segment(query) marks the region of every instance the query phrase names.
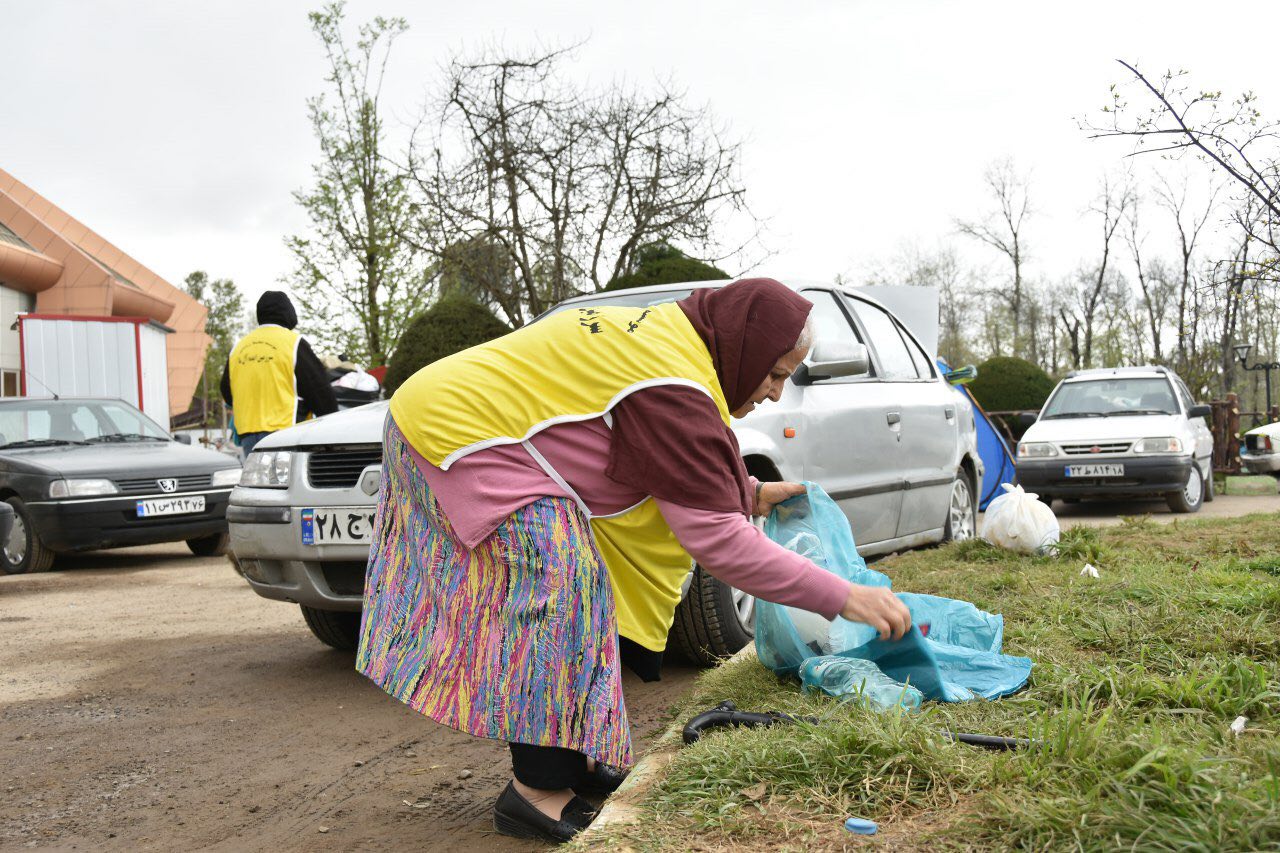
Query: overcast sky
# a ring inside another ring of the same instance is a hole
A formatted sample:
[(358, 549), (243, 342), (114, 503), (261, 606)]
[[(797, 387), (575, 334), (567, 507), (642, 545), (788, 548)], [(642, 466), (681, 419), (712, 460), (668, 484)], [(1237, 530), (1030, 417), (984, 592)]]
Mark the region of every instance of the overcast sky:
[[(1087, 140), (1075, 122), (1106, 103), (1108, 85), (1123, 79), (1117, 56), (1155, 73), (1172, 66), (1189, 69), (1198, 87), (1259, 91), (1264, 112), (1280, 116), (1280, 66), (1262, 41), (1280, 30), (1280, 2), (1128, 2), (1124, 3), (852, 2), (518, 2), (414, 3), (397, 0), (351, 0), (349, 25), (379, 14), (405, 16), (412, 29), (396, 44), (384, 97), (396, 125), (407, 125), (449, 53), (494, 40), (513, 46), (587, 41), (575, 59), (575, 72), (594, 83), (672, 79), (715, 112), (744, 143), (744, 181), (752, 207), (769, 220), (770, 271), (817, 279), (858, 273), (906, 245), (953, 239), (954, 217), (976, 217), (989, 207), (981, 176), (989, 162), (1008, 155), (1031, 174), (1037, 217), (1027, 225), (1036, 274), (1062, 276), (1094, 248), (1084, 212), (1104, 170), (1119, 168), (1124, 146)], [(323, 88), (324, 58), (305, 17), (318, 4), (291, 0), (195, 2), (0, 0), (7, 64), (0, 92), (0, 165), (176, 285), (194, 268), (234, 279), (250, 296), (275, 285), (290, 267), (281, 239), (306, 227), (290, 193), (307, 184), (315, 152), (303, 101)], [(971, 249), (975, 263), (991, 257)]]

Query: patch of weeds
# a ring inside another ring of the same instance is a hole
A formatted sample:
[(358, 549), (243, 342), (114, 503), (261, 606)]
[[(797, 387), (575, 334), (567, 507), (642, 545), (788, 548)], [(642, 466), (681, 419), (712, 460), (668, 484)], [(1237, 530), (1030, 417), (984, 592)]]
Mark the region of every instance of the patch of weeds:
[(1096, 528), (1086, 527), (1075, 527), (1062, 532), (1057, 548), (1056, 555), (1057, 559), (1062, 560), (1091, 563), (1095, 565), (1102, 565), (1108, 562), (1113, 550), (1103, 542)]

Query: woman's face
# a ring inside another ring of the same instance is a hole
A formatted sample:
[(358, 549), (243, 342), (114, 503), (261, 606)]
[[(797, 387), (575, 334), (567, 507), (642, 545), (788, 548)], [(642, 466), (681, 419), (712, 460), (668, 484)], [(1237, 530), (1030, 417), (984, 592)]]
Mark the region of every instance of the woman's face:
[(776, 402), (780, 398), (783, 387), (786, 381), (808, 354), (808, 348), (793, 350), (779, 358), (764, 381), (754, 391), (746, 404), (731, 413), (734, 418), (743, 418), (767, 399)]

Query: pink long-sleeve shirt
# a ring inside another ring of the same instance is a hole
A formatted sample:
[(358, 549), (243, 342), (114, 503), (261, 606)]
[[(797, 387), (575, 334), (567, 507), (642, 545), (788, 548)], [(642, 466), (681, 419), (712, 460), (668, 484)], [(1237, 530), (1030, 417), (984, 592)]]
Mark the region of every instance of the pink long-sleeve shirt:
[[(847, 599), (849, 583), (770, 540), (741, 514), (695, 509), (655, 498), (664, 518), (679, 542), (698, 563), (722, 581), (759, 598), (808, 610), (834, 619)], [(515, 511), (542, 496), (575, 497), (553, 479), (520, 444), (485, 449), (459, 459), (445, 472), (414, 452), (414, 456), (431, 489), (461, 541), (473, 549)], [(606, 477), (612, 431), (599, 419), (553, 426), (535, 435), (530, 442), (594, 516), (620, 512), (648, 497)]]

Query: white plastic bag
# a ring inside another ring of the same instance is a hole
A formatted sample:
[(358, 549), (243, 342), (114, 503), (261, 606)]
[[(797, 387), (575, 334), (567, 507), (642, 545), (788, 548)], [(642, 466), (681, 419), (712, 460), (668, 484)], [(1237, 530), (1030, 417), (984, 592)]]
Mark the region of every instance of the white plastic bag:
[(1049, 506), (1040, 501), (1035, 493), (1027, 493), (1019, 486), (1004, 483), (1000, 487), (1006, 492), (992, 500), (985, 512), (981, 534), (982, 538), (1003, 548), (1027, 554), (1052, 552), (1060, 538), (1060, 525)]

